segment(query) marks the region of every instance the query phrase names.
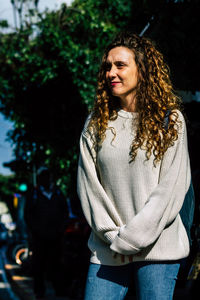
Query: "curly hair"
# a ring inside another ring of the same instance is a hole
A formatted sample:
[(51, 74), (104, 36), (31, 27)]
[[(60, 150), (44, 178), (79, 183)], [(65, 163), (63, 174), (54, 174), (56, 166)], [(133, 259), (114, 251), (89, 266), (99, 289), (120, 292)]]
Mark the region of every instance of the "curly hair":
[[(130, 161), (134, 160), (137, 154), (139, 148), (146, 150), (146, 157), (148, 160), (153, 153), (154, 157), (154, 163), (160, 161), (167, 149), (173, 145), (178, 136), (178, 115), (177, 110), (181, 110), (181, 101), (179, 97), (175, 95), (170, 78), (169, 66), (164, 62), (163, 55), (155, 48), (154, 44), (150, 39), (126, 32), (118, 34), (111, 44), (106, 49), (103, 56), (98, 76), (98, 80), (97, 93), (88, 128), (93, 133), (94, 139), (94, 147), (96, 151), (105, 138), (109, 120), (116, 120), (120, 106), (119, 99), (111, 94), (106, 77), (106, 61), (110, 50), (116, 47), (123, 46), (133, 51), (135, 57), (135, 61), (138, 69), (138, 81), (136, 89), (136, 100), (138, 116), (138, 124), (136, 134), (131, 146), (130, 155)], [(164, 125), (164, 122), (167, 112), (169, 112), (169, 122), (167, 130)]]

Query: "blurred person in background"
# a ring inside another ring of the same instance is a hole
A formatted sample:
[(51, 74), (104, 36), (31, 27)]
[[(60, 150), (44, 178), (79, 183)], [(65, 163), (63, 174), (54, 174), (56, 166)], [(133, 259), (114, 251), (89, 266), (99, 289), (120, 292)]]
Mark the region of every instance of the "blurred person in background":
[(32, 190), (27, 196), (24, 215), (30, 236), (32, 252), (33, 252), (33, 264), (34, 291), (37, 298), (43, 298), (45, 294), (45, 279), (50, 279), (57, 295), (62, 295), (64, 291), (64, 279), (62, 278), (61, 265), (61, 257), (64, 232), (68, 216), (68, 208), (66, 200), (59, 188), (53, 183), (50, 171), (47, 168), (43, 167), (38, 170), (37, 179), (37, 187)]
[(174, 94), (169, 74), (169, 69), (161, 54), (150, 40), (132, 33), (120, 33), (107, 48), (104, 53), (98, 77), (98, 83), (96, 99), (93, 109), (87, 120), (80, 139), (80, 156), (78, 168), (78, 192), (84, 213), (92, 231), (88, 244), (91, 251), (91, 256), (85, 292), (85, 300), (117, 300), (124, 299), (131, 279), (134, 278), (137, 300), (166, 300), (173, 299), (173, 294), (181, 260), (189, 255), (189, 239), (179, 214), (181, 208), (191, 180), (190, 164), (188, 151), (186, 125), (181, 109), (181, 100)]

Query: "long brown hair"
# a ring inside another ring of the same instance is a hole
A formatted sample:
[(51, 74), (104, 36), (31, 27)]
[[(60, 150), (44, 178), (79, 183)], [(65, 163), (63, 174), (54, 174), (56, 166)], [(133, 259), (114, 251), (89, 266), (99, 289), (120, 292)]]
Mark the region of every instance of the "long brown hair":
[[(153, 42), (149, 39), (132, 33), (119, 33), (107, 48), (103, 56), (98, 76), (98, 82), (96, 100), (93, 108), (90, 122), (87, 128), (93, 133), (94, 139), (94, 148), (97, 149), (102, 143), (105, 138), (109, 120), (113, 120), (117, 118), (117, 112), (120, 107), (119, 99), (111, 94), (106, 78), (106, 62), (109, 51), (114, 48), (121, 46), (129, 48), (134, 52), (136, 65), (139, 73), (138, 78), (138, 82), (136, 90), (136, 98), (138, 117), (138, 124), (136, 136), (132, 142), (130, 154), (131, 162), (136, 158), (138, 148), (146, 149), (146, 158), (149, 159), (152, 154), (154, 155), (154, 163), (160, 161), (168, 148), (173, 145), (178, 136), (178, 130), (177, 123), (178, 115), (176, 110), (181, 110), (181, 102), (179, 97), (174, 94), (169, 74), (169, 69), (167, 65), (164, 61), (163, 56), (155, 47)], [(168, 129), (164, 125), (165, 115), (170, 111)]]

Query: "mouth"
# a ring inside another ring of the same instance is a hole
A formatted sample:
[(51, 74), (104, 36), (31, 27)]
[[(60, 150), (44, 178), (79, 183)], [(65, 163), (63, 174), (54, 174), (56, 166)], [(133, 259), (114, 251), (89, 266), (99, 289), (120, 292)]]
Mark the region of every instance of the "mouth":
[(110, 82), (110, 86), (113, 87), (121, 83), (122, 82)]

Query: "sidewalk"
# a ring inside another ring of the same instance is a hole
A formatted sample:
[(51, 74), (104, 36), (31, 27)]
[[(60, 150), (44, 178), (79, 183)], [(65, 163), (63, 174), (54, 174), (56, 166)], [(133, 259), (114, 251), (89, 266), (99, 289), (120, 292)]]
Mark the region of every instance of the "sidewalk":
[[(11, 263), (7, 260), (5, 248), (3, 252), (2, 250), (2, 258), (3, 256), (4, 265), (8, 279), (9, 280), (12, 287), (13, 292), (21, 299), (19, 300), (36, 300), (36, 298), (33, 292), (33, 280), (30, 276), (26, 275), (23, 274), (21, 268), (17, 264)], [(47, 282), (46, 285), (47, 288), (45, 297), (41, 299), (48, 300), (74, 300), (66, 296), (62, 297), (56, 297), (54, 294), (54, 290), (49, 282)]]

